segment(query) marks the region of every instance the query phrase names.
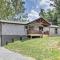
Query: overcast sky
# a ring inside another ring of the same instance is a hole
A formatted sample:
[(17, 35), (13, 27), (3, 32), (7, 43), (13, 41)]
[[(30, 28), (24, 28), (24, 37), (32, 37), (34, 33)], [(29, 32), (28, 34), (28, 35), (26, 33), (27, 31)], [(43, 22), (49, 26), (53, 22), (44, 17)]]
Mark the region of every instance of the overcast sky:
[(33, 20), (39, 17), (39, 12), (41, 8), (46, 10), (50, 8), (51, 8), (50, 5), (50, 0), (40, 0), (42, 1), (38, 0), (25, 0), (25, 10), (26, 8), (25, 12), (28, 13), (28, 17), (30, 18), (27, 19)]

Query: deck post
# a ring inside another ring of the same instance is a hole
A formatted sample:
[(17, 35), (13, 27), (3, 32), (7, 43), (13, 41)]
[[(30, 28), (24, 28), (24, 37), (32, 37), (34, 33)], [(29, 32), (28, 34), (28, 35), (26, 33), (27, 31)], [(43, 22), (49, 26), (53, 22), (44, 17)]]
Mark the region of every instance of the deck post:
[(50, 36), (50, 25), (49, 28), (49, 35), (47, 36)]
[(32, 35), (31, 38), (32, 40)]

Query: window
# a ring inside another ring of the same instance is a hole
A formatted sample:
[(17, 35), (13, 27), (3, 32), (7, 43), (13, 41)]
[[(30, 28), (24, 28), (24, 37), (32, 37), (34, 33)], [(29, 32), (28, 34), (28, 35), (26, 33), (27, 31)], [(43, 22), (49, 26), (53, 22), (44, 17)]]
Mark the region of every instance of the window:
[(57, 28), (55, 28), (55, 34), (59, 33), (57, 32)]
[(42, 31), (43, 31), (43, 27), (39, 27), (39, 30)]
[(28, 26), (25, 26), (25, 29), (28, 29)]

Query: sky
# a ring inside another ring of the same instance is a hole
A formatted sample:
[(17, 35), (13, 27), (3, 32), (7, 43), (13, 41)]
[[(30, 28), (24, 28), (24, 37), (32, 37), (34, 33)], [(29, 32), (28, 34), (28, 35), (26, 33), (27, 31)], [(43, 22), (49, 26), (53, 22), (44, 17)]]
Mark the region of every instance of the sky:
[(51, 10), (50, 4), (50, 0), (40, 0), (42, 1), (38, 0), (25, 0), (25, 10), (26, 8), (25, 13), (29, 14), (28, 15), (28, 18), (30, 21), (35, 19), (39, 18), (39, 13), (41, 8), (46, 10), (50, 8)]

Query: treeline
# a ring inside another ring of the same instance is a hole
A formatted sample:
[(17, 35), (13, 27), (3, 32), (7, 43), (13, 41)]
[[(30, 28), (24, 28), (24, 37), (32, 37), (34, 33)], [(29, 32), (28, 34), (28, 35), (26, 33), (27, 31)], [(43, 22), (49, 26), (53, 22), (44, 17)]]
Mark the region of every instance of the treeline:
[(46, 11), (43, 9), (42, 8), (39, 14), (39, 15), (48, 20), (51, 22), (53, 23), (51, 24), (59, 25), (60, 23), (60, 0), (49, 0), (54, 3), (50, 3), (50, 6), (55, 7), (51, 10), (52, 9), (49, 9)]
[(0, 19), (4, 19), (5, 20), (10, 19), (19, 14), (19, 13), (23, 13), (24, 11), (24, 3), (26, 3), (22, 0), (0, 0)]

